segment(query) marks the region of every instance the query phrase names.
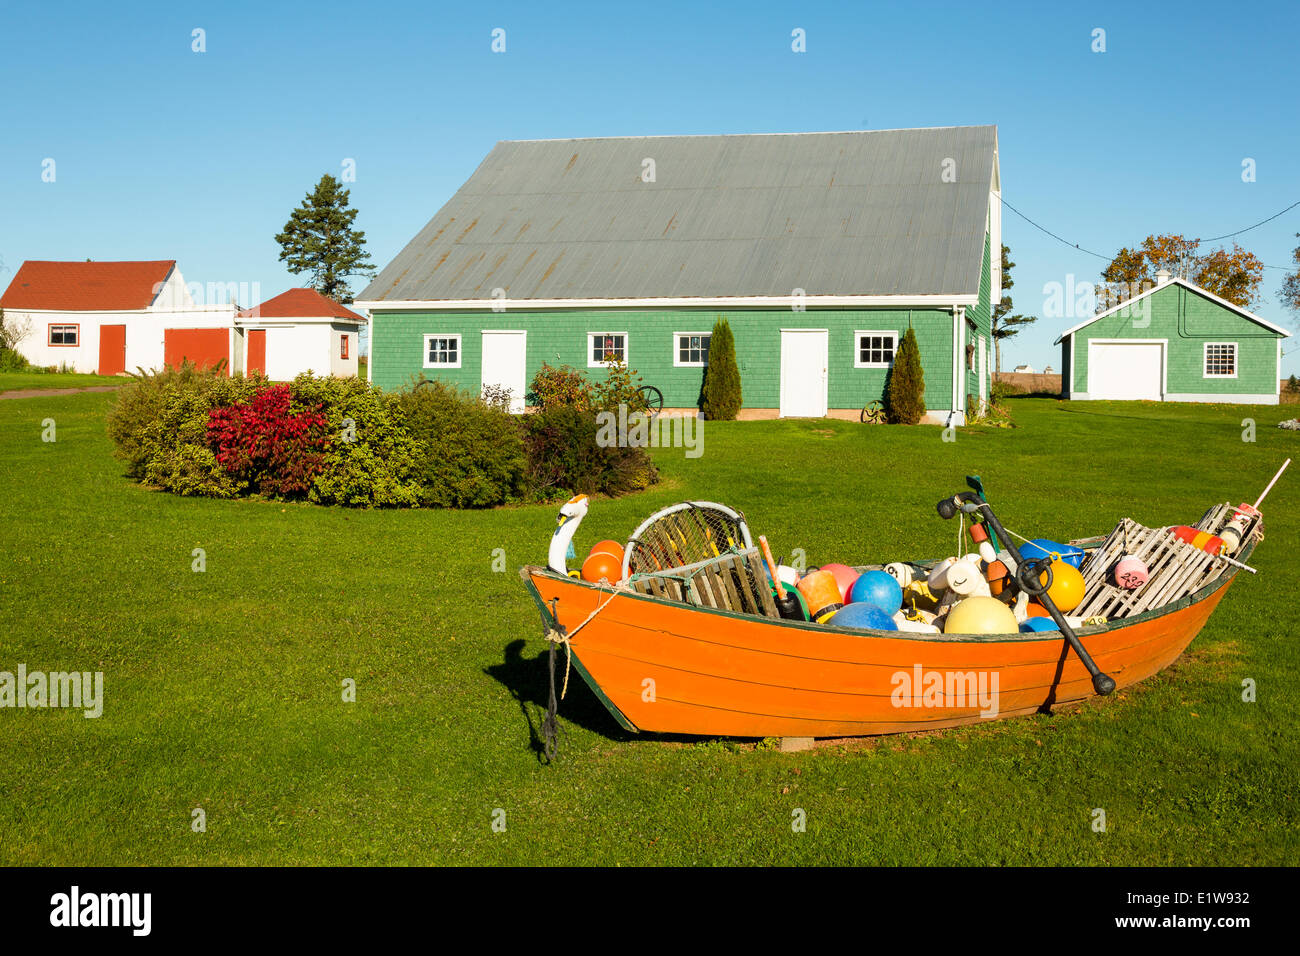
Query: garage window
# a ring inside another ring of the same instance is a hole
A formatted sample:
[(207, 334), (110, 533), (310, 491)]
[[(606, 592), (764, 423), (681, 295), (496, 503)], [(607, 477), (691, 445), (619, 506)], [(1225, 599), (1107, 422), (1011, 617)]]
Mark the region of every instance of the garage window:
[(349, 337), (346, 333), (340, 336), (340, 360), (346, 360), (349, 358)]
[(425, 368), (461, 368), (461, 335), (425, 335)]
[(50, 324), (49, 329), (49, 336), (48, 345), (53, 346), (77, 346), (79, 342), (79, 325), (74, 324), (64, 325), (58, 325)]
[(893, 331), (856, 331), (855, 336), (856, 345), (855, 360), (855, 368), (888, 368), (892, 365), (897, 346), (897, 333)]
[(1237, 378), (1237, 343), (1206, 343), (1204, 347), (1204, 378)]

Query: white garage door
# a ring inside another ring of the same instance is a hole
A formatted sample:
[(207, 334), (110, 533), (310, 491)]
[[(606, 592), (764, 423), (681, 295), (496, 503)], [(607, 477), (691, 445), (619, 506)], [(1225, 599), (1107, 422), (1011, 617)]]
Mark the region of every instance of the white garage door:
[(1164, 345), (1159, 342), (1093, 343), (1089, 345), (1088, 362), (1088, 396), (1093, 399), (1130, 400), (1162, 400)]

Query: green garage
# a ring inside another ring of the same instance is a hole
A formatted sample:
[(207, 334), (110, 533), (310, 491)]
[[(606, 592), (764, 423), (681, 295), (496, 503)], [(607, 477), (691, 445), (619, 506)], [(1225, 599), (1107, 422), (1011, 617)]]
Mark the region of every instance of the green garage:
[(1152, 288), (1066, 331), (1056, 341), (1062, 348), (1062, 396), (1075, 400), (1133, 400), (1274, 404), (1280, 403), (1281, 343), (1291, 333), (1187, 281), (1161, 274)]

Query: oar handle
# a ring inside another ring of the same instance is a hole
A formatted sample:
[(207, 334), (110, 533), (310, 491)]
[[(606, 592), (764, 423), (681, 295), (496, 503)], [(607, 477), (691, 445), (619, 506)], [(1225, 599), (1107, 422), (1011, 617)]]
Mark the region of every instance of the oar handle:
[(765, 535), (760, 535), (759, 538), (760, 545), (765, 562), (768, 567), (774, 583), (778, 600), (784, 600), (786, 593), (782, 582), (779, 577), (778, 569), (767, 541)]

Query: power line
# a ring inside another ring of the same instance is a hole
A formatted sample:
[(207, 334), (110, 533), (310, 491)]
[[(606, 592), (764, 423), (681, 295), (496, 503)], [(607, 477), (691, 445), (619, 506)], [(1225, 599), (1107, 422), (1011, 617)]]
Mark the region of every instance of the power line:
[(1300, 201), (1297, 201), (1274, 215), (1252, 225), (1231, 233), (1220, 236), (1198, 241), (1213, 242), (1232, 237), (1254, 229), (1281, 216), (1292, 209), (1300, 205)]
[[(1069, 247), (1108, 262), (1112, 261), (1114, 257), (1098, 253), (1071, 242), (1041, 225), (1022, 213), (999, 195), (1000, 203), (1022, 219), (1043, 233)], [(1208, 239), (1197, 239), (1196, 242), (1213, 242), (1243, 234), (1277, 218), (1300, 205), (1299, 200), (1274, 215), (1237, 231)], [(1291, 272), (1293, 267), (1262, 264), (1262, 268)]]

